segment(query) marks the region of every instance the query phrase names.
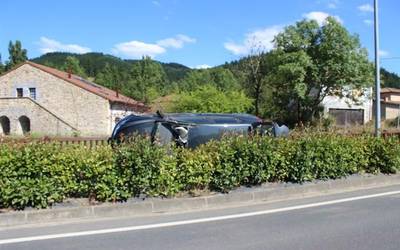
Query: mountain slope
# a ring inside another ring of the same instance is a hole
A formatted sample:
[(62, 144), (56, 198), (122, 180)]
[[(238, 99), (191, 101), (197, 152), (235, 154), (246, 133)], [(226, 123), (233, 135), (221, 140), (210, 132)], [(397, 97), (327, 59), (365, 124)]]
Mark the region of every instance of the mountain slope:
[[(116, 66), (120, 72), (129, 72), (131, 69), (133, 64), (134, 64), (139, 60), (124, 60), (114, 56), (95, 52), (83, 54), (78, 54), (62, 52), (55, 52), (51, 53), (48, 53), (36, 58), (30, 59), (34, 62), (52, 67), (59, 68), (59, 69), (64, 65), (65, 61), (68, 56), (73, 56), (77, 58), (88, 76), (95, 78), (98, 73), (104, 68), (107, 63), (111, 65)], [(166, 73), (167, 77), (170, 82), (178, 81), (184, 78), (189, 71), (193, 70), (188, 67), (181, 64), (175, 63), (160, 63)]]

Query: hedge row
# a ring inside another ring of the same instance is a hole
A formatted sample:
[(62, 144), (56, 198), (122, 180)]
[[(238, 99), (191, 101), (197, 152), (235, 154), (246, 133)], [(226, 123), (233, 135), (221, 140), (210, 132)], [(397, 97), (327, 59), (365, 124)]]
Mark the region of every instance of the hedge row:
[(62, 146), (58, 144), (48, 144), (34, 143), (21, 146), (0, 145), (0, 207), (20, 209), (27, 207), (45, 208), (68, 197), (84, 197), (100, 201), (121, 201), (141, 195), (150, 196), (172, 196), (182, 192), (195, 192), (199, 190), (209, 190), (225, 192), (242, 185), (250, 186), (270, 182), (303, 182), (318, 179), (334, 179), (357, 173), (395, 173), (400, 167), (400, 142), (396, 139), (379, 139), (371, 137), (360, 137), (354, 138), (332, 135), (311, 135), (296, 139), (260, 137), (249, 138), (241, 137), (228, 137), (221, 141), (208, 143), (194, 150), (180, 148), (153, 146), (148, 140), (137, 138), (114, 149), (103, 147), (88, 149), (82, 146)]

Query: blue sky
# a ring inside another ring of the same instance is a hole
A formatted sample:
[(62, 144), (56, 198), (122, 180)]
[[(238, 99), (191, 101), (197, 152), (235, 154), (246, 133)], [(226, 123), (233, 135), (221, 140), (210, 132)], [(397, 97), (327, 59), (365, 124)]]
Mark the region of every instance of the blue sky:
[[(29, 58), (37, 57), (44, 53), (54, 51), (67, 51), (81, 53), (92, 51), (111, 54), (124, 58), (140, 58), (142, 54), (151, 55), (154, 59), (165, 62), (177, 62), (192, 67), (202, 67), (213, 66), (237, 59), (249, 53), (249, 49), (254, 41), (260, 41), (266, 50), (270, 49), (272, 37), (284, 27), (304, 18), (317, 19), (320, 23), (328, 15), (336, 16), (350, 32), (359, 34), (363, 46), (367, 48), (372, 60), (373, 50), (373, 14), (372, 10), (373, 0), (282, 0), (278, 1), (266, 0), (141, 0), (67, 0), (34, 0), (2, 0), (0, 12), (0, 52), (4, 61), (8, 58), (7, 48), (9, 40), (19, 39), (27, 50)], [(400, 0), (380, 0), (380, 14), (382, 66), (400, 74), (400, 51)]]

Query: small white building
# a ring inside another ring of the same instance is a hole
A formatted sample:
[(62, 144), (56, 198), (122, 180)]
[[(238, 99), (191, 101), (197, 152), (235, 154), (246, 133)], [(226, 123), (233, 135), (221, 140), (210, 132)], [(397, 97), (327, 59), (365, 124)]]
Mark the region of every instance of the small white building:
[(336, 121), (336, 125), (340, 126), (355, 125), (359, 124), (360, 125), (364, 124), (372, 120), (373, 112), (372, 88), (368, 88), (363, 91), (362, 95), (357, 102), (345, 97), (341, 98), (337, 96), (326, 96), (322, 102), (324, 109), (324, 113), (326, 116), (331, 115)]

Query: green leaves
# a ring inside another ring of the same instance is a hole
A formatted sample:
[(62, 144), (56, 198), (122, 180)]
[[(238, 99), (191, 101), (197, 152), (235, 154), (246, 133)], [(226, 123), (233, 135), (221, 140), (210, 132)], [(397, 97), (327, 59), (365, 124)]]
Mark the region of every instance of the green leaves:
[(6, 69), (9, 70), (21, 63), (25, 62), (28, 58), (27, 57), (27, 50), (22, 48), (22, 45), (20, 41), (18, 40), (16, 40), (14, 44), (11, 40), (9, 43), (8, 48), (9, 56), (9, 60), (6, 66)]
[(272, 105), (277, 107), (278, 112), (274, 114), (275, 118), (291, 124), (310, 121), (319, 115), (319, 106), (325, 96), (330, 95), (345, 96), (356, 102), (360, 96), (349, 90), (358, 90), (362, 93), (363, 89), (372, 85), (372, 76), (373, 71), (372, 64), (368, 61), (368, 57), (365, 49), (361, 47), (360, 42), (357, 35), (352, 35), (339, 23), (333, 17), (329, 17), (321, 27), (314, 21), (303, 20), (287, 27), (279, 34), (274, 39), (276, 49), (271, 52), (275, 59), (274, 69), (270, 74), (270, 85), (273, 92), (272, 97)]
[(245, 112), (250, 108), (252, 104), (252, 100), (246, 96), (243, 92), (235, 91), (228, 91), (224, 92), (219, 90), (211, 85), (207, 85), (200, 87), (196, 90), (191, 92), (182, 93), (176, 97), (171, 108), (173, 112), (189, 112), (230, 113), (241, 113)]
[(68, 56), (65, 61), (64, 66), (63, 64), (62, 70), (66, 72), (70, 72), (81, 77), (87, 77), (84, 69), (80, 66), (80, 62), (79, 61), (76, 57), (72, 56)]
[(101, 147), (90, 149), (83, 146), (62, 146), (58, 144), (49, 144), (35, 143), (17, 146), (0, 145), (0, 208), (9, 208), (22, 209), (26, 207), (45, 208), (68, 197), (85, 197), (93, 201), (124, 201), (132, 197), (168, 197), (187, 192), (195, 195), (200, 192), (211, 191), (227, 192), (240, 186), (253, 186), (268, 182), (294, 182), (298, 183), (320, 179), (334, 179), (357, 173), (396, 173), (400, 168), (400, 140), (395, 138), (387, 139), (368, 137), (348, 137), (331, 134), (304, 134), (298, 138), (286, 138), (227, 136), (220, 141), (212, 141), (193, 150), (184, 148), (154, 146), (147, 138), (135, 137), (129, 142), (113, 149), (109, 147)]

